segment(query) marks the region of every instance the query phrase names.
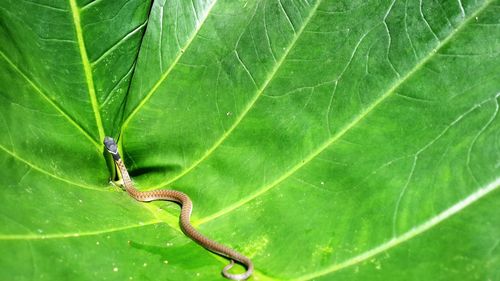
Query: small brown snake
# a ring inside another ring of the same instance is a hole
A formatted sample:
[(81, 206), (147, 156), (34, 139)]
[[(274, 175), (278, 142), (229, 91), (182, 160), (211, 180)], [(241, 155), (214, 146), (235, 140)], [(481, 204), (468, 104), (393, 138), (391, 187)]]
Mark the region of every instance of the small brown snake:
[[(134, 186), (126, 168), (118, 152), (117, 144), (113, 138), (105, 137), (104, 142), (107, 151), (112, 155), (114, 162), (120, 173), (123, 181), (121, 184), (131, 197), (142, 202), (148, 202), (158, 200), (174, 201), (181, 204), (180, 225), (183, 232), (193, 240), (208, 250), (231, 260), (229, 264), (222, 269), (222, 275), (228, 279), (237, 280), (244, 280), (250, 277), (254, 269), (253, 264), (249, 258), (228, 247), (211, 240), (204, 236), (193, 227), (190, 222), (190, 218), (193, 207), (192, 202), (188, 196), (180, 191), (172, 190), (163, 190), (141, 191), (137, 190)], [(233, 267), (235, 261), (246, 266), (247, 272), (240, 274), (234, 274), (228, 273), (228, 270)]]

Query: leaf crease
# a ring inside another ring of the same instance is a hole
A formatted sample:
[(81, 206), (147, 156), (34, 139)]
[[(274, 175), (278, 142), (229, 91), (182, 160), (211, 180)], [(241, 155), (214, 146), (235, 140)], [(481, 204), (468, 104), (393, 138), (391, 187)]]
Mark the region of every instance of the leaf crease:
[[(201, 29), (209, 14), (212, 9), (218, 1), (214, 0), (210, 5), (204, 17), (195, 30), (186, 42), (186, 43), (179, 51), (177, 55), (174, 59), (172, 63), (166, 71), (162, 75), (159, 80), (155, 83), (153, 87), (132, 111), (128, 117), (124, 120), (121, 130), (121, 136), (126, 128), (131, 120), (137, 113), (147, 102), (151, 97), (157, 90), (166, 79), (182, 57), (185, 51), (189, 47), (196, 37), (196, 36)], [(120, 142), (123, 141), (121, 137)]]

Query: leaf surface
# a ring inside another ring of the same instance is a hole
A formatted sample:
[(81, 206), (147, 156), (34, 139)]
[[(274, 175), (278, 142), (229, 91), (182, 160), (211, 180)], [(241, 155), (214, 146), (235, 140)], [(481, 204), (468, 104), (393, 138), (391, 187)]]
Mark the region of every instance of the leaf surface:
[(169, 280), (220, 280), (219, 271), (228, 261), (211, 254), (184, 236), (177, 226), (178, 207), (169, 202), (139, 203), (107, 183), (108, 173), (101, 142), (104, 135), (119, 136), (121, 151), (139, 189), (174, 188), (187, 193), (194, 201), (193, 223), (205, 234), (250, 256), (257, 267), (253, 280), (489, 280), (499, 279), (498, 227), (499, 173), (499, 121), (500, 25), (499, 1), (459, 1), (447, 4), (436, 1), (154, 1), (4, 1), (0, 7), (1, 66), (0, 153), (2, 185), (0, 211), (0, 280), (72, 279), (142, 280), (162, 278)]

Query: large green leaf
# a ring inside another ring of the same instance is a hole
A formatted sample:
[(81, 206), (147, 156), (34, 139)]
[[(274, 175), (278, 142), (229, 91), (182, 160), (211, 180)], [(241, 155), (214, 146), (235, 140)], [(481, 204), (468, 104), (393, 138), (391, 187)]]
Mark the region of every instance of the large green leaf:
[(256, 266), (255, 280), (496, 280), (500, 278), (499, 226), (500, 144), (499, 100), (500, 96), (500, 1), (181, 1), (100, 0), (34, 1), (5, 0), (0, 3), (0, 164), (0, 280), (216, 280), (227, 261), (208, 252), (184, 236), (177, 225), (178, 207), (170, 202), (139, 203), (108, 183), (109, 174), (101, 143), (104, 134), (120, 138), (120, 147), (139, 189), (174, 188), (188, 193), (194, 201), (193, 223), (206, 235), (233, 247), (252, 258)]

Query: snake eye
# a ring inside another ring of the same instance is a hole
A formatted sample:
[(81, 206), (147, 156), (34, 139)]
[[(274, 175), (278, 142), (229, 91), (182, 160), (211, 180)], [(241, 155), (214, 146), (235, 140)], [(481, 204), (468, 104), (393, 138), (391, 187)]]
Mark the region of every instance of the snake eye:
[(105, 146), (108, 151), (109, 152), (113, 154), (117, 154), (118, 152), (116, 143), (114, 139), (110, 137), (105, 137), (103, 142)]

